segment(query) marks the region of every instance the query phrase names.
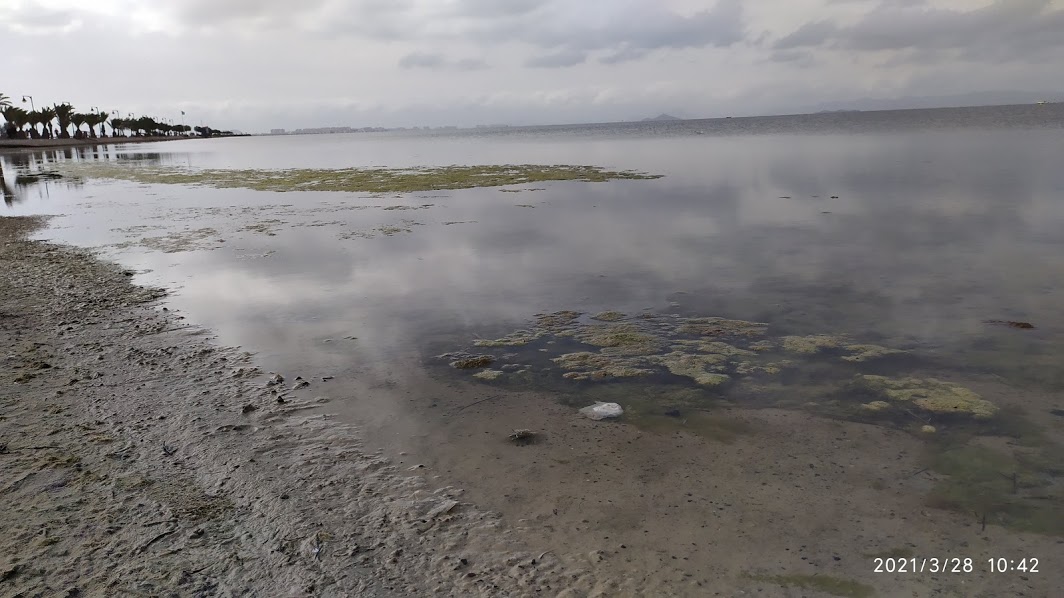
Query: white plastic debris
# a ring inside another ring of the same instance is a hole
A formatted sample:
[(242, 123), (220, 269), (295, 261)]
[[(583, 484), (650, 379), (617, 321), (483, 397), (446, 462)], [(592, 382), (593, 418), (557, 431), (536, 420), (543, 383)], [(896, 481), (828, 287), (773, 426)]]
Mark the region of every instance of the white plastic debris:
[(578, 411), (583, 415), (593, 420), (600, 420), (619, 417), (623, 414), (623, 409), (618, 403), (612, 403), (597, 402)]

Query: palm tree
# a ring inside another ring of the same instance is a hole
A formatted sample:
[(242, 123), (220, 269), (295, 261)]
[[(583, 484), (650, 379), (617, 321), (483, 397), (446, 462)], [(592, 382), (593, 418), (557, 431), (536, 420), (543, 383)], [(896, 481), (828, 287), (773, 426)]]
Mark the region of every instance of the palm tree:
[(29, 113), (23, 109), (15, 106), (9, 106), (0, 111), (11, 126), (9, 129), (13, 129), (16, 137), (21, 137), (23, 133), (23, 128), (28, 124)]
[(45, 107), (37, 111), (41, 118), (41, 122), (44, 126), (44, 138), (52, 138), (52, 131), (51, 124), (56, 115), (54, 108)]
[(7, 108), (11, 106), (10, 98), (4, 94), (0, 92), (0, 110)]
[(39, 133), (36, 127), (40, 119), (39, 114), (34, 110), (26, 112), (25, 121), (29, 126), (29, 138), (35, 139), (39, 137)]
[(74, 108), (70, 103), (56, 104), (54, 110), (55, 111), (61, 133), (60, 132), (60, 137), (65, 139), (71, 137), (68, 130), (72, 123), (71, 118), (74, 112)]
[(119, 136), (120, 131), (124, 130), (126, 125), (124, 120), (116, 117), (111, 119), (110, 124), (112, 128), (112, 137), (116, 137)]
[(70, 122), (74, 125), (75, 129), (76, 135), (80, 135), (81, 131), (80, 127), (84, 124), (87, 124), (92, 117), (92, 114), (78, 113), (72, 113), (69, 118), (70, 118)]
[[(110, 113), (105, 111), (99, 111), (95, 116), (92, 124), (99, 126), (100, 130), (100, 137), (106, 137), (106, 133), (104, 125), (110, 117)], [(114, 127), (112, 122), (112, 137), (114, 132)]]

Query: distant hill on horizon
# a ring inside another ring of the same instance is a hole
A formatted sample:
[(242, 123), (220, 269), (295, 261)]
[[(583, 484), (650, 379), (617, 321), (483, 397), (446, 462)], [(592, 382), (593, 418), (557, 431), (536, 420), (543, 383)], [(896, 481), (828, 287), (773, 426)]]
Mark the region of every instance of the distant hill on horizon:
[(655, 117), (650, 117), (642, 119), (642, 122), (669, 121), (679, 121), (684, 119), (664, 113), (663, 113)]

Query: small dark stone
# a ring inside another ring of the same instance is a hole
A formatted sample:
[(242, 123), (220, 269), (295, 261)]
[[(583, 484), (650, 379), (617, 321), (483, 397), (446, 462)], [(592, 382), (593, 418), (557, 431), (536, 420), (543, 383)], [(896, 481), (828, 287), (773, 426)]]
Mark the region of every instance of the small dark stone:
[(259, 408), (258, 407), (252, 404), (247, 404), (249, 405), (245, 405), (242, 409), (242, 414), (247, 414), (257, 410)]
[(281, 494), (279, 498), (282, 500), (286, 500), (290, 498), (291, 497), (287, 494)]
[(1054, 409), (1049, 412), (1053, 415), (1061, 417), (1064, 417), (1064, 409)]
[(678, 409), (671, 409), (664, 412), (664, 416), (665, 415), (669, 417), (678, 418), (682, 417), (682, 412)]

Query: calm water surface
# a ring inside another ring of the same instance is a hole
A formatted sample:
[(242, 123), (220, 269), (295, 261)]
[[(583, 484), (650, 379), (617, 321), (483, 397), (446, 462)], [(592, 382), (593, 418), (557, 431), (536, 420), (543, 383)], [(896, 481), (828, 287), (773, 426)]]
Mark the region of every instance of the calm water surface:
[[(774, 335), (836, 334), (909, 351), (923, 360), (921, 368), (998, 384), (1013, 396), (1035, 395), (1021, 416), (1054, 443), (1063, 435), (1064, 346), (1064, 105), (1058, 105), (498, 130), (245, 138), (0, 154), (8, 197), (2, 214), (57, 214), (41, 238), (91, 247), (139, 272), (137, 281), (175, 289), (168, 301), (190, 320), (216, 330), (220, 341), (255, 351), (267, 369), (336, 378), (343, 385), (374, 379), (378, 395), (398, 403), (415, 396), (418, 407), (394, 409), (375, 399), (371, 407), (388, 411), (393, 431), (432, 429), (434, 416), (419, 381), (449, 376), (434, 365), (438, 353), (469, 348), (472, 338), (494, 338), (527, 326), (535, 314), (565, 310), (717, 316), (768, 323)], [(494, 188), (378, 196), (354, 193), (275, 193), (107, 181), (27, 180), (26, 174), (51, 170), (53, 162), (130, 160), (189, 168), (324, 168), (514, 163), (585, 164), (663, 174), (661, 179), (599, 183), (565, 182), (517, 186), (518, 194)], [(991, 319), (1031, 322), (1035, 329), (1020, 331), (984, 323)], [(1049, 487), (1060, 502), (1061, 478), (1049, 476)], [(170, 235), (169, 245), (150, 240)]]

